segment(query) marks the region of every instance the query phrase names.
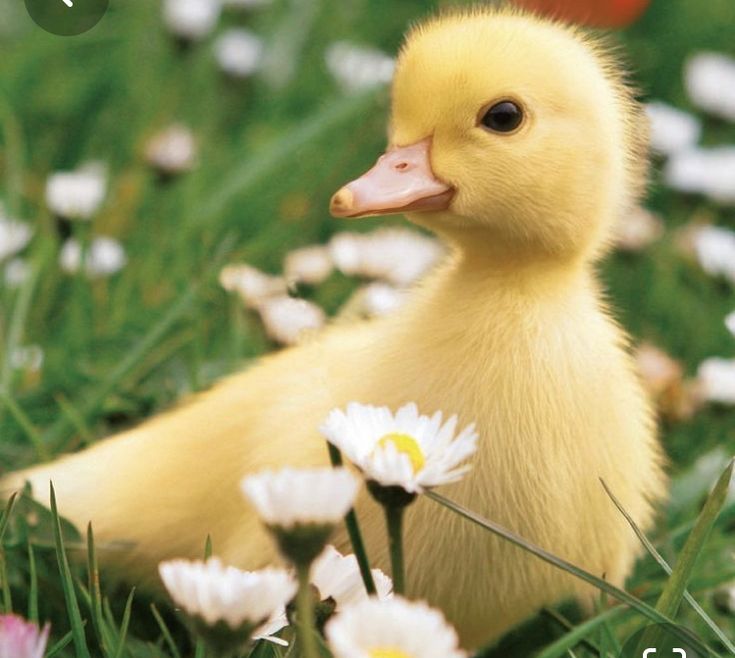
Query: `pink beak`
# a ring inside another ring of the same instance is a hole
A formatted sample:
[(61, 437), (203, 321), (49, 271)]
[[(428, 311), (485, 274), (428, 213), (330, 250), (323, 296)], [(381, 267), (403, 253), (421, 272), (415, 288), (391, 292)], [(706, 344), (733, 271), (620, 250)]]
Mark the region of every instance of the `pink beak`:
[(392, 214), (414, 211), (443, 210), (448, 208), (454, 192), (453, 188), (437, 179), (431, 168), (430, 157), (430, 138), (404, 147), (399, 147), (388, 150), (369, 171), (339, 189), (333, 196), (330, 203), (330, 213), (336, 217), (355, 217)]

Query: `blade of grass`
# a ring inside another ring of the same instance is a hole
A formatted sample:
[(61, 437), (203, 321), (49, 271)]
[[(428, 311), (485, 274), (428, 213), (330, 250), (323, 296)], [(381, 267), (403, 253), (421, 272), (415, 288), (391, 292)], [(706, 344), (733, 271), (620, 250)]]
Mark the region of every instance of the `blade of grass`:
[(735, 460), (731, 460), (727, 467), (720, 476), (714, 488), (708, 497), (694, 527), (688, 537), (681, 551), (675, 567), (655, 607), (658, 612), (668, 617), (673, 617), (677, 612), (685, 593), (687, 584), (702, 550), (726, 499), (732, 477)]
[(158, 626), (161, 631), (164, 642), (168, 648), (173, 657), (174, 658), (181, 658), (181, 655), (165, 622), (159, 612), (155, 604), (151, 604), (150, 608), (153, 616), (156, 621)]
[[(615, 586), (583, 569), (549, 552), (496, 523), (490, 521), (433, 491), (428, 491), (425, 495), (431, 499), (463, 517), (548, 563), (590, 584), (621, 602), (627, 604), (652, 621), (658, 624), (667, 623), (675, 626), (675, 622), (666, 615), (628, 592)], [(707, 654), (717, 655), (707, 647), (701, 647)], [(678, 635), (681, 631), (676, 627), (671, 631)], [(690, 641), (689, 637), (682, 633), (681, 638)]]
[[(541, 612), (560, 626), (567, 632), (574, 629), (574, 625), (565, 617), (557, 611), (551, 608), (544, 608)], [(595, 654), (599, 654), (599, 647), (591, 640), (586, 638), (581, 640), (579, 644), (584, 646), (588, 650)]]
[[(638, 538), (647, 551), (660, 566), (667, 575), (671, 576), (673, 571), (670, 566), (638, 526), (608, 486), (605, 481), (601, 479), (602, 486), (617, 508), (627, 521)], [(719, 627), (716, 623), (706, 612), (685, 588), (683, 595), (685, 600), (689, 603), (692, 608), (712, 631), (728, 650), (735, 654), (735, 646)]]
[(30, 540), (27, 547), (28, 553), (30, 585), (29, 586), (28, 613), (28, 619), (37, 624), (39, 620), (38, 605), (38, 589), (37, 570), (34, 550)]
[(543, 649), (535, 658), (558, 658), (563, 655), (571, 648), (573, 648), (584, 641), (590, 635), (596, 631), (602, 624), (611, 622), (631, 612), (631, 609), (619, 606), (607, 610), (599, 615), (580, 624), (574, 628), (568, 633)]
[(40, 432), (33, 424), (30, 419), (11, 397), (0, 389), (0, 401), (5, 407), (30, 441), (35, 451), (37, 459), (41, 461), (47, 461), (52, 457), (44, 443)]
[(0, 517), (0, 552), (2, 549), (2, 544), (5, 532), (8, 526), (12, 512), (17, 500), (18, 494), (16, 490), (9, 498), (5, 507)]
[(127, 599), (121, 624), (117, 648), (114, 655), (114, 658), (122, 658), (129, 626), (133, 601), (135, 592), (135, 588), (133, 588), (130, 593)]
[(49, 649), (47, 655), (46, 653), (46, 658), (53, 658), (63, 650), (67, 646), (72, 642), (73, 638), (73, 633), (74, 632), (70, 631), (63, 636), (60, 640)]
[(3, 551), (0, 555), (0, 582), (2, 586), (2, 611), (6, 614), (11, 614), (13, 611), (12, 598), (9, 583), (5, 554)]
[(3, 545), (3, 538), (9, 524), (10, 518), (18, 496), (18, 492), (14, 492), (10, 497), (5, 508), (0, 516), (0, 586), (2, 590), (2, 611), (9, 614), (12, 610), (12, 600), (6, 570), (5, 553)]
[(74, 645), (77, 658), (90, 658), (89, 650), (87, 645), (83, 622), (79, 608), (72, 576), (65, 550), (53, 484), (50, 484), (50, 499), (53, 522), (57, 561), (61, 579), (67, 611), (69, 617)]

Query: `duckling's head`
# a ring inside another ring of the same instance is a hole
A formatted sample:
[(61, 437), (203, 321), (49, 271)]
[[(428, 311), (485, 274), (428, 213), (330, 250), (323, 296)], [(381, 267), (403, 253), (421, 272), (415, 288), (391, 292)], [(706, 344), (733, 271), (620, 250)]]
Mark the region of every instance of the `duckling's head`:
[(610, 54), (574, 29), (513, 11), (478, 10), (468, 13), (437, 17), (411, 30), (398, 59), (393, 88), (388, 151), (369, 172), (337, 191), (330, 206), (336, 216), (351, 217), (405, 212), (410, 220), (465, 244), (490, 246), (511, 256), (520, 252), (563, 257), (599, 253), (616, 218), (635, 201), (645, 182), (646, 121)]

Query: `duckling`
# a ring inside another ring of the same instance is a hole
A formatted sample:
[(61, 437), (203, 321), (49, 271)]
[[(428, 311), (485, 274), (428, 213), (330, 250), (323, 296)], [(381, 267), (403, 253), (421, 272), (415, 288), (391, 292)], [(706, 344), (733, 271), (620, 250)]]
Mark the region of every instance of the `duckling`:
[[(332, 197), (331, 213), (343, 217), (405, 213), (408, 220), (439, 235), (452, 252), (393, 315), (359, 323), (337, 323), (311, 341), (270, 356), (170, 412), (74, 455), (12, 475), (1, 483), (5, 489), (30, 481), (35, 496), (45, 500), (53, 480), (61, 512), (80, 526), (92, 521), (107, 563), (131, 581), (152, 581), (158, 561), (177, 556), (200, 557), (207, 533), (223, 560), (252, 570), (275, 560), (274, 547), (237, 488), (245, 473), (287, 465), (304, 467), (327, 464), (327, 451), (317, 429), (330, 410), (353, 401), (395, 408), (414, 400), (425, 413), (441, 409), (477, 424), (482, 439), (470, 475), (442, 492), (560, 556), (622, 587), (637, 554), (637, 540), (601, 487), (602, 477), (642, 529), (649, 528), (666, 489), (664, 463), (651, 410), (628, 353), (628, 338), (611, 317), (594, 268), (607, 249), (617, 218), (634, 204), (645, 183), (646, 120), (614, 59), (597, 43), (570, 27), (509, 10), (477, 9), (431, 18), (409, 31), (396, 65), (387, 151), (370, 171), (343, 187)], [(442, 607), (469, 648), (495, 639), (541, 607), (569, 596), (590, 602), (594, 592), (580, 582), (421, 498), (407, 514), (406, 547), (409, 593)], [(386, 568), (386, 541), (380, 509), (366, 497), (357, 506), (372, 562)]]

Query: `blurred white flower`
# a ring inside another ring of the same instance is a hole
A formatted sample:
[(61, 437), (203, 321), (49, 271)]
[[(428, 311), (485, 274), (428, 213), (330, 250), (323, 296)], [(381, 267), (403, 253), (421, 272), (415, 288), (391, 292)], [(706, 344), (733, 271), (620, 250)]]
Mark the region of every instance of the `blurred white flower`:
[(45, 652), (51, 625), (47, 624), (41, 629), (35, 624), (27, 621), (17, 615), (5, 614), (0, 616), (0, 658), (43, 658)]
[(323, 310), (317, 305), (310, 301), (284, 296), (266, 298), (260, 303), (258, 310), (265, 330), (270, 339), (280, 344), (287, 345), (293, 345), (298, 343), (306, 337), (322, 328), (326, 321), (326, 316)]
[(4, 269), (4, 283), (10, 288), (16, 288), (22, 285), (27, 278), (30, 272), (30, 267), (25, 259), (19, 258), (15, 258), (7, 262)]
[(704, 52), (691, 57), (685, 65), (685, 84), (689, 95), (693, 103), (701, 109), (713, 115), (735, 121), (735, 59), (727, 55), (708, 52)]
[[(84, 271), (91, 278), (102, 278), (117, 273), (126, 265), (127, 259), (123, 246), (117, 241), (112, 238), (104, 236), (100, 236), (92, 239), (84, 258)], [(69, 239), (63, 244), (59, 256), (59, 263), (62, 271), (72, 274), (78, 272), (82, 265), (82, 245), (75, 239)]]
[(382, 51), (341, 41), (330, 44), (325, 54), (326, 68), (345, 92), (352, 93), (380, 85), (388, 84), (392, 79), (396, 61)]
[(432, 417), (421, 415), (413, 402), (400, 408), (395, 415), (386, 407), (376, 407), (352, 402), (345, 411), (334, 409), (320, 428), (321, 433), (364, 473), (366, 478), (384, 486), (399, 486), (411, 493), (420, 493), (429, 488), (456, 481), (462, 478), (471, 466), (460, 464), (476, 451), (478, 437), (473, 423), (456, 435), (457, 415), (442, 423), (442, 412), (436, 412)]
[(270, 619), (272, 615), (288, 603), (295, 594), (297, 585), (293, 577), (286, 570), (269, 568), (254, 572), (243, 571), (231, 566), (224, 566), (218, 558), (213, 557), (206, 561), (174, 560), (160, 563), (159, 570), (162, 581), (174, 602), (191, 617), (200, 619), (210, 627), (224, 621), (233, 631), (245, 626), (248, 634)]
[[(724, 612), (730, 614), (735, 613), (735, 584), (730, 584), (722, 587), (717, 590), (714, 595), (714, 601), (718, 608)], [(732, 487), (730, 492), (732, 495)]]
[(90, 220), (99, 209), (105, 197), (107, 182), (107, 177), (104, 165), (97, 163), (90, 163), (74, 171), (56, 172), (49, 177), (46, 184), (46, 203), (51, 212), (60, 217), (71, 220)]
[(645, 109), (650, 121), (650, 141), (652, 149), (659, 153), (667, 155), (694, 146), (699, 140), (701, 133), (701, 123), (697, 117), (659, 101), (646, 104)]
[(214, 28), (218, 22), (221, 11), (221, 5), (220, 0), (163, 0), (163, 19), (166, 27), (174, 36), (187, 41), (197, 41), (207, 36)]
[(197, 145), (194, 136), (189, 128), (182, 124), (173, 124), (153, 136), (146, 145), (145, 154), (146, 161), (155, 169), (166, 175), (175, 175), (190, 171), (194, 166), (197, 155)]
[(676, 190), (689, 193), (700, 193), (718, 203), (727, 204), (735, 204), (735, 146), (720, 146), (711, 148), (694, 148), (677, 152), (672, 155), (664, 168), (663, 174), (665, 183)]
[(252, 75), (259, 69), (262, 62), (264, 48), (262, 40), (249, 30), (238, 28), (233, 28), (225, 31), (217, 38), (214, 44), (214, 54), (220, 69), (226, 74), (236, 78), (246, 78)]
[(336, 267), (345, 275), (381, 279), (400, 287), (409, 285), (421, 277), (437, 263), (446, 251), (438, 240), (409, 229), (397, 228), (383, 228), (367, 234), (345, 232), (336, 234), (329, 242), (329, 248)]
[(621, 250), (634, 252), (642, 250), (660, 238), (664, 232), (664, 225), (662, 220), (656, 215), (644, 208), (638, 206), (620, 217), (615, 228), (615, 244)]
[(246, 498), (252, 503), (262, 520), (268, 525), (288, 529), (298, 525), (332, 525), (341, 521), (354, 502), (358, 488), (358, 480), (346, 468), (322, 468), (300, 469), (285, 468), (278, 471), (267, 470), (244, 478), (240, 486)]
[(371, 317), (378, 317), (390, 314), (401, 308), (406, 302), (409, 296), (407, 291), (395, 288), (389, 284), (381, 282), (373, 282), (362, 287), (356, 291), (355, 296), (361, 314)]
[(245, 264), (233, 264), (225, 267), (220, 271), (219, 282), (226, 291), (237, 293), (248, 308), (256, 308), (266, 299), (270, 297), (285, 295), (288, 289), (285, 279), (282, 277), (269, 275), (252, 266)]
[(735, 311), (734, 311), (728, 315), (725, 320), (725, 324), (728, 329), (733, 335), (735, 338)]
[(735, 401), (735, 359), (730, 360), (721, 358), (713, 357), (702, 362), (698, 368), (697, 377), (702, 395), (707, 401), (733, 405)]
[(28, 243), (33, 235), (33, 231), (28, 224), (21, 222), (4, 218), (0, 212), (0, 262), (20, 252)]
[(441, 612), (431, 608), (422, 602), (411, 602), (399, 597), (388, 600), (368, 599), (346, 607), (328, 622), (325, 630), (328, 643), (336, 658), (466, 658), (467, 654), (460, 648), (457, 633), (447, 622)]
[(314, 245), (297, 249), (288, 253), (284, 262), (284, 276), (289, 283), (305, 283), (311, 285), (318, 285), (327, 279), (332, 273), (334, 266), (329, 250), (326, 246)]
[(28, 345), (14, 348), (10, 355), (10, 364), (13, 369), (34, 372), (40, 371), (43, 365), (44, 357), (44, 351), (39, 345)]
[(735, 233), (723, 227), (707, 225), (694, 229), (691, 236), (696, 257), (702, 268), (709, 274), (713, 276), (722, 276), (735, 285)]

